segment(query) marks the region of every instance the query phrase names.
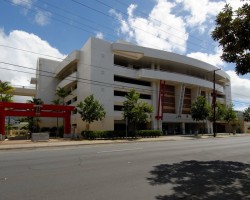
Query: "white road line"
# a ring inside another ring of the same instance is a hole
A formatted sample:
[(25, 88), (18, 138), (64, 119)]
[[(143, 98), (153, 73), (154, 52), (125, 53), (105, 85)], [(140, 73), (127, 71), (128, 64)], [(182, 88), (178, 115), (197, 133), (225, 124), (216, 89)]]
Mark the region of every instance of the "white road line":
[(97, 154), (106, 153), (118, 152), (129, 151), (142, 150), (145, 148), (135, 148), (133, 149), (121, 149), (115, 150), (105, 151), (101, 151), (97, 152)]

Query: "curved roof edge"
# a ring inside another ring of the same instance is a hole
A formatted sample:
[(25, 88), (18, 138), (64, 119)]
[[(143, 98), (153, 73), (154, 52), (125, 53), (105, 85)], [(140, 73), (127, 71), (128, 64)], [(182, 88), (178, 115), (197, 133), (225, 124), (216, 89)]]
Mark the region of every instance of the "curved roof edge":
[[(117, 43), (112, 43), (111, 46), (112, 51), (121, 53), (123, 50), (125, 54), (131, 53), (140, 54), (144, 56), (142, 57), (147, 57), (171, 61), (177, 63), (184, 64), (196, 67), (209, 72), (213, 72), (215, 70), (219, 69), (218, 67), (197, 59), (174, 53), (156, 49), (129, 44), (122, 43), (116, 42)], [(217, 75), (221, 76), (230, 80), (230, 76), (222, 69), (216, 72)]]

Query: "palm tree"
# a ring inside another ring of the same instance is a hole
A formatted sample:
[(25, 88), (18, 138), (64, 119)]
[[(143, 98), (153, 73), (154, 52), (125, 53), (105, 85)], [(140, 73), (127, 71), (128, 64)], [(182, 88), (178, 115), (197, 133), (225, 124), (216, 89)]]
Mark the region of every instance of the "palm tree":
[(26, 102), (31, 103), (32, 103), (36, 105), (42, 105), (43, 104), (43, 100), (42, 102), (41, 98), (34, 98), (33, 96), (32, 100), (29, 100)]
[[(69, 91), (64, 88), (59, 87), (56, 91), (56, 94), (59, 98), (59, 104), (62, 103), (62, 105), (65, 105), (65, 98), (72, 93), (70, 92), (72, 91)], [(64, 127), (64, 123), (63, 121), (63, 125)], [(57, 129), (58, 131), (58, 126)]]
[(56, 91), (56, 95), (62, 100), (62, 105), (65, 105), (65, 98), (72, 93), (70, 92), (72, 91), (68, 91), (63, 88), (59, 87)]
[(14, 90), (14, 87), (11, 86), (9, 82), (2, 82), (0, 79), (0, 102), (11, 102), (12, 100), (13, 95), (12, 94)]
[[(10, 102), (14, 101), (12, 99), (13, 95), (12, 94), (14, 90), (14, 87), (11, 86), (9, 82), (2, 82), (0, 79), (0, 102)], [(10, 115), (8, 118), (8, 133), (10, 129), (9, 130), (10, 126)]]
[[(41, 98), (34, 98), (33, 96), (32, 100), (29, 100), (26, 102), (31, 103), (32, 103), (36, 105), (42, 105), (43, 104), (43, 100), (42, 102)], [(32, 123), (33, 128), (33, 132), (34, 130), (34, 124), (33, 120), (34, 122), (33, 118), (34, 119), (32, 116), (29, 123), (30, 125), (28, 126), (31, 126)], [(40, 121), (38, 116), (37, 118), (36, 116), (36, 131), (38, 131), (38, 122)]]

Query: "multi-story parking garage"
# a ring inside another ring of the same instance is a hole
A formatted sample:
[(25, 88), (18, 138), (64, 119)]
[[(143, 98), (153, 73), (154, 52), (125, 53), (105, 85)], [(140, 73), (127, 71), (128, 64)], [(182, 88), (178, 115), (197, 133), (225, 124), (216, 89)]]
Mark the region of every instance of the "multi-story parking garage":
[[(59, 87), (67, 90), (71, 90), (71, 94), (65, 98), (66, 104), (75, 106), (79, 101), (92, 94), (104, 107), (106, 112), (106, 116), (104, 120), (100, 122), (96, 122), (91, 127), (92, 130), (110, 130), (119, 129), (124, 126), (124, 121), (122, 118), (122, 107), (127, 91), (133, 88), (141, 95), (141, 98), (153, 106), (154, 112), (151, 117), (151, 129), (162, 129), (167, 133), (192, 133), (197, 127), (198, 122), (193, 121), (190, 114), (191, 105), (199, 95), (204, 95), (211, 104), (215, 80), (216, 100), (226, 104), (231, 104), (231, 86), (229, 76), (222, 70), (217, 70), (216, 67), (204, 62), (191, 58), (173, 53), (134, 45), (123, 42), (116, 42), (112, 43), (100, 39), (90, 38), (82, 48), (71, 53), (62, 61), (57, 61), (39, 58), (37, 65), (37, 92), (36, 97), (41, 99), (46, 103), (51, 103), (55, 98), (55, 92)], [(84, 130), (85, 125), (78, 114), (72, 113), (72, 123), (78, 132)], [(212, 124), (206, 121), (207, 132), (212, 132)]]

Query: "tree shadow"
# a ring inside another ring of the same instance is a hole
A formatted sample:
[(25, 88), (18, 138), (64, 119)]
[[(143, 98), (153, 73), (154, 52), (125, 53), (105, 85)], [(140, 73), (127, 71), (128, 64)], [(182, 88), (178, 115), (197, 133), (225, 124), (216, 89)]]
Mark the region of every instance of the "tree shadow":
[[(160, 195), (156, 196), (156, 199), (161, 200), (173, 200), (177, 199), (198, 200), (245, 200), (250, 199), (250, 164), (243, 163), (239, 162), (227, 161), (222, 161), (218, 160), (214, 161), (198, 161), (192, 160), (190, 161), (184, 161), (179, 163), (169, 164), (162, 164), (154, 167), (154, 169), (150, 172), (152, 176), (147, 179), (152, 186), (159, 185), (166, 185), (166, 195)], [(167, 189), (171, 186), (171, 190)]]

